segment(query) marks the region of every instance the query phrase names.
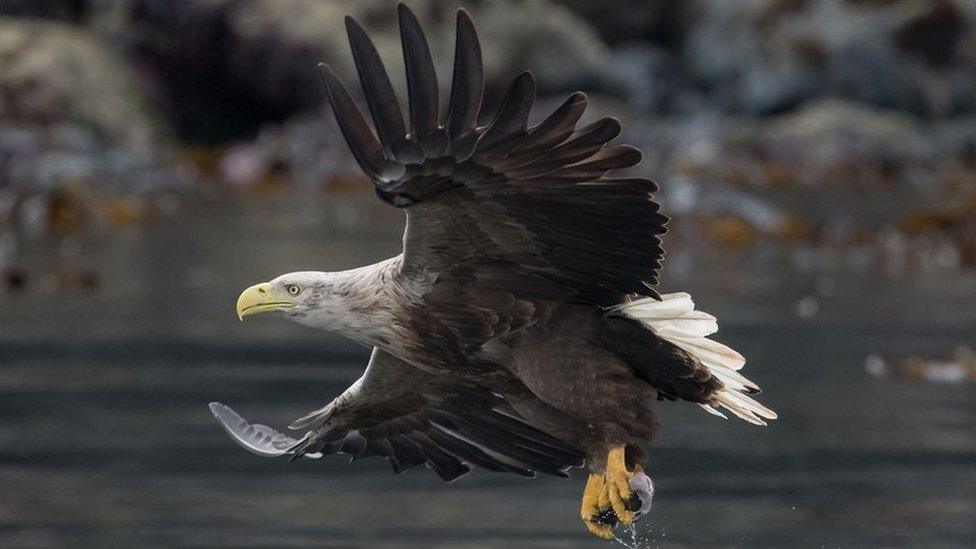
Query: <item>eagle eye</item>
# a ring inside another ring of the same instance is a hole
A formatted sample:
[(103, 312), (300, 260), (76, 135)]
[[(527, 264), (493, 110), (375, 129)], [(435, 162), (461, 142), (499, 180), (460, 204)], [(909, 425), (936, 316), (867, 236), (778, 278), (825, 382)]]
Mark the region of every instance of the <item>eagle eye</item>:
[(299, 294), (301, 290), (300, 289), (297, 285), (291, 284), (286, 287), (286, 291), (291, 295), (294, 296)]

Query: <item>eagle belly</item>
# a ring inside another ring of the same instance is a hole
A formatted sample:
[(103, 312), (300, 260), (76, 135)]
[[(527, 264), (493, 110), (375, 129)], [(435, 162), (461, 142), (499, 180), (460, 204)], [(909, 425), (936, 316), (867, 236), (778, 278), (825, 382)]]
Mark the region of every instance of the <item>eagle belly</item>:
[(641, 459), (646, 444), (654, 436), (655, 422), (650, 406), (657, 394), (655, 389), (637, 376), (627, 360), (616, 351), (606, 329), (606, 317), (600, 309), (563, 303), (547, 321), (535, 325), (505, 342), (507, 356), (504, 364), (527, 389), (548, 406), (559, 411), (564, 419), (561, 428), (588, 432), (583, 445), (591, 466), (601, 466), (610, 448), (624, 444), (634, 452), (633, 460)]

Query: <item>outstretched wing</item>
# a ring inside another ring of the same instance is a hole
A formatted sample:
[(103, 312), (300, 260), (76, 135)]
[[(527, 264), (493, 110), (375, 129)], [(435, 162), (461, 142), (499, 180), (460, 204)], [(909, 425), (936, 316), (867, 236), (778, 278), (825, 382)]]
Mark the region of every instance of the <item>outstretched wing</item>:
[(534, 476), (536, 471), (565, 477), (567, 468), (583, 465), (584, 457), (579, 449), (542, 432), (523, 421), (502, 397), (479, 385), (452, 378), (431, 375), (409, 365), (376, 348), (363, 376), (333, 402), (293, 423), (289, 428), (309, 430), (305, 437), (297, 440), (264, 425), (249, 423), (224, 404), (212, 403), (211, 409), (224, 428), (239, 444), (256, 454), (268, 457), (283, 456), (316, 458), (341, 452), (351, 454), (354, 459), (371, 456), (384, 456), (398, 473), (426, 463), (445, 481), (453, 481), (477, 466), (492, 471)]
[(408, 219), (403, 270), (419, 279), (435, 275), (438, 280), (463, 279), (487, 291), (502, 291), (521, 299), (546, 299), (606, 306), (617, 304), (627, 294), (657, 296), (650, 286), (656, 284), (663, 255), (660, 238), (667, 220), (650, 196), (657, 186), (647, 179), (607, 177), (608, 172), (638, 164), (642, 154), (633, 147), (608, 145), (621, 132), (618, 120), (606, 117), (579, 128), (587, 100), (583, 93), (573, 94), (544, 121), (530, 128), (527, 123), (536, 92), (532, 73), (524, 72), (514, 80), (498, 112), (487, 126), (478, 127), (484, 81), (480, 49), (473, 24), (464, 9), (458, 12), (455, 66), (450, 100), (442, 119), (436, 77), (426, 39), (413, 13), (401, 3), (399, 17), (409, 91), (409, 130), (392, 87), (374, 46), (356, 21), (346, 18), (349, 39), (376, 131), (375, 135), (344, 86), (326, 64), (320, 67), (338, 123), (357, 161), (377, 185), (377, 194), (388, 203), (406, 209)]

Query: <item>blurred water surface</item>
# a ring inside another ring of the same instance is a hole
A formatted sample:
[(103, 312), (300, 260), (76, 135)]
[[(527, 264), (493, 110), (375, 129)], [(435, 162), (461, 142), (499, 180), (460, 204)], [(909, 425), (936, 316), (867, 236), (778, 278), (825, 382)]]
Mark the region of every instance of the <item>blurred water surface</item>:
[[(0, 547), (597, 547), (578, 522), (578, 501), (584, 477), (519, 479), (477, 471), (449, 486), (421, 468), (396, 477), (384, 461), (373, 458), (350, 464), (341, 458), (291, 464), (252, 456), (231, 443), (205, 407), (211, 399), (228, 403), (253, 420), (281, 426), (332, 398), (360, 374), (369, 353), (349, 342), (270, 317), (238, 322), (232, 308), (240, 288), (288, 270), (349, 268), (397, 253), (400, 225), (396, 212), (338, 211), (338, 205), (265, 195), (115, 234), (68, 260), (54, 246), (38, 245), (24, 256), (28, 270), (65, 269), (64, 263), (96, 268), (102, 277), (96, 293), (46, 293), (31, 286), (21, 295), (0, 295)], [(647, 465), (657, 485), (655, 508), (640, 529), (649, 547), (976, 547), (976, 395), (972, 386), (871, 379), (863, 370), (868, 353), (943, 355), (959, 344), (976, 344), (976, 280), (965, 274), (895, 280), (859, 273), (796, 273), (773, 255), (751, 253), (713, 258), (680, 249), (670, 254), (663, 289), (692, 291), (700, 307), (721, 318), (720, 338), (748, 356), (747, 375), (763, 384), (764, 399), (782, 418), (763, 430), (735, 420), (721, 421), (681, 402), (658, 404), (662, 428)], [(816, 299), (816, 314), (795, 315), (802, 299)]]

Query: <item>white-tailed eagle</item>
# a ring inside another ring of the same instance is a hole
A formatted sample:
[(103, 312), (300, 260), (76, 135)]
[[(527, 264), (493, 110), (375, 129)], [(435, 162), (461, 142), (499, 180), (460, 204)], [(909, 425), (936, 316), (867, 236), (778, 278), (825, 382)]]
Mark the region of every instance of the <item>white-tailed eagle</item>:
[(740, 374), (742, 355), (706, 337), (717, 330), (716, 318), (695, 309), (689, 294), (655, 292), (663, 255), (660, 238), (668, 221), (651, 197), (657, 186), (648, 179), (607, 175), (640, 162), (641, 153), (633, 147), (609, 144), (621, 131), (618, 120), (606, 117), (579, 127), (587, 96), (575, 92), (539, 125), (527, 126), (536, 88), (531, 72), (518, 74), (488, 125), (478, 126), (484, 81), (480, 48), (474, 25), (465, 10), (458, 11), (453, 81), (449, 103), (441, 110), (437, 80), (427, 42), (414, 14), (402, 3), (398, 8), (409, 95), (407, 121), (372, 41), (352, 18), (345, 22), (373, 128), (328, 65), (319, 65), (336, 120), (356, 160), (375, 185), (377, 197), (406, 213), (403, 253), (380, 263), (343, 272), (295, 272), (245, 289), (236, 306), (240, 317), (271, 311), (308, 326), (335, 331), (374, 348), (363, 376), (334, 400), (289, 426), (306, 434), (294, 439), (264, 425), (250, 424), (226, 406), (214, 402), (210, 407), (225, 429), (243, 446), (263, 456), (317, 457), (342, 452), (358, 456), (384, 456), (398, 473), (425, 463), (448, 482), (476, 467), (526, 476), (541, 472), (565, 477), (569, 468), (584, 466), (589, 471), (580, 514), (589, 531), (607, 539), (615, 522), (630, 524), (647, 505), (652, 484), (639, 466), (654, 430), (653, 400), (685, 400), (721, 417), (721, 408), (757, 426), (777, 415), (751, 398), (760, 388)]

